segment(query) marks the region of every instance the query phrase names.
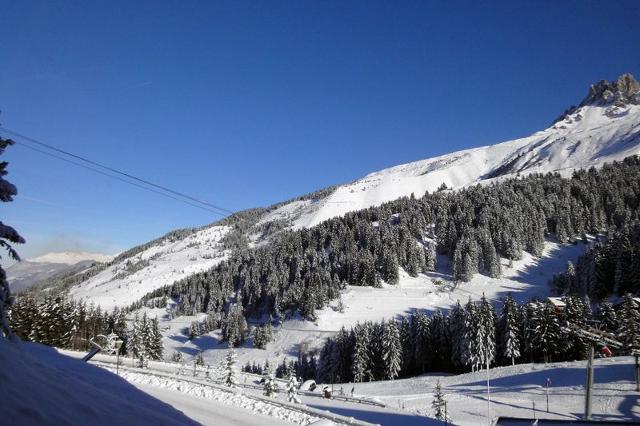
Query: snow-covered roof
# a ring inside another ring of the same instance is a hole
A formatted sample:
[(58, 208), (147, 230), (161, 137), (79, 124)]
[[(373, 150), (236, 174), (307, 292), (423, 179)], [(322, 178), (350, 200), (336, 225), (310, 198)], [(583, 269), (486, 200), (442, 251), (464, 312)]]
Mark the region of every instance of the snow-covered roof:
[(566, 307), (566, 303), (559, 297), (549, 297), (546, 299), (556, 307), (559, 308), (564, 308)]

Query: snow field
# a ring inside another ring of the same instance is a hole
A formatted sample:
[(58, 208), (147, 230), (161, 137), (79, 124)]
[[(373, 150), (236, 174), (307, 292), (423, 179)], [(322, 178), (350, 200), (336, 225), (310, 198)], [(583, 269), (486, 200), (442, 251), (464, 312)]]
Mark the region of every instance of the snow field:
[[(584, 385), (586, 381), (586, 361), (542, 364), (525, 364), (490, 369), (491, 399), (490, 414), (493, 419), (500, 416), (533, 418), (534, 402), (537, 418), (561, 419), (568, 420), (582, 418), (584, 411)], [(437, 380), (441, 383), (447, 404), (448, 414), (454, 423), (460, 425), (474, 425), (487, 423), (487, 371), (455, 375), (443, 375), (433, 374), (407, 379), (356, 384), (356, 393), (370, 396), (390, 405), (403, 407), (407, 410), (432, 415), (431, 403)], [(593, 418), (599, 420), (638, 420), (640, 416), (639, 393), (635, 391), (633, 357), (616, 357), (618, 358), (597, 359), (595, 363), (595, 380), (593, 396)], [(549, 413), (546, 412), (546, 378), (551, 380), (549, 391)]]
[[(211, 226), (197, 232), (183, 239), (176, 241), (165, 240), (160, 244), (152, 246), (130, 258), (111, 266), (90, 279), (71, 289), (69, 293), (72, 298), (85, 300), (101, 306), (103, 310), (109, 311), (117, 306), (125, 307), (139, 299), (147, 293), (163, 286), (168, 285), (188, 276), (211, 268), (226, 258), (228, 254), (221, 246), (220, 241), (232, 228), (227, 226)], [(139, 269), (134, 265), (140, 265)]]

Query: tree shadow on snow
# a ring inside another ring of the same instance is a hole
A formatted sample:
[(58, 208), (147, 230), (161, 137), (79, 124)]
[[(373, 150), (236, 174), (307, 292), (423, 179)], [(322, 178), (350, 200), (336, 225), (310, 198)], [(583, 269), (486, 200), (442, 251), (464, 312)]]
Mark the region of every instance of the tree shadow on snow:
[[(503, 377), (491, 379), (490, 383), (492, 388), (498, 388), (503, 387), (507, 388), (511, 391), (518, 388), (531, 388), (532, 385), (544, 386), (548, 377), (552, 382), (552, 387), (568, 387), (583, 386), (585, 383), (586, 372), (585, 368), (571, 367), (555, 367), (557, 368), (546, 369), (521, 373)], [(612, 364), (606, 365), (595, 365), (594, 372), (596, 386), (599, 382), (598, 377), (607, 377), (603, 382), (613, 382), (629, 380), (633, 380), (633, 370), (631, 365), (624, 364), (620, 365)], [(478, 381), (456, 384), (447, 386), (453, 388), (457, 387), (480, 386), (486, 386), (486, 379), (482, 379)]]
[(436, 425), (442, 425), (443, 423), (435, 419), (415, 415), (408, 413), (404, 413), (377, 411), (369, 411), (362, 409), (356, 409), (348, 407), (341, 407), (333, 406), (329, 407), (324, 405), (308, 404), (308, 406), (322, 410), (328, 410), (336, 414), (384, 426), (389, 425), (415, 426)]

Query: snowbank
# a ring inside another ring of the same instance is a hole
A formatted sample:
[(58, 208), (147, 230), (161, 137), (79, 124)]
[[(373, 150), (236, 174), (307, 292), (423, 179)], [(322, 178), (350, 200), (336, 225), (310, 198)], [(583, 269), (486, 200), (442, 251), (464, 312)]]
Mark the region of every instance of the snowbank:
[(2, 411), (0, 423), (19, 425), (122, 425), (126, 424), (147, 425), (186, 425), (197, 424), (183, 414), (172, 407), (146, 394), (124, 380), (105, 370), (57, 353), (54, 349), (35, 343), (12, 343), (0, 337), (0, 395), (2, 395)]

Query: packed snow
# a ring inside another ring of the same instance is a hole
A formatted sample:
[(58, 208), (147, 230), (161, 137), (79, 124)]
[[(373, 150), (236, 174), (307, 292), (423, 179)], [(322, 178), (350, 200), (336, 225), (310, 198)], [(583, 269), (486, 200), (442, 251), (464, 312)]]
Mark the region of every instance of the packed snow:
[(100, 306), (109, 311), (116, 306), (127, 306), (149, 292), (195, 273), (210, 269), (228, 256), (228, 252), (222, 248), (220, 241), (232, 229), (227, 226), (211, 226), (176, 241), (166, 239), (135, 255), (113, 265), (70, 290), (70, 296), (75, 299), (82, 299)]
[(181, 392), (188, 395), (205, 400), (212, 400), (224, 406), (237, 407), (247, 410), (247, 414), (262, 416), (251, 424), (263, 424), (268, 422), (270, 417), (301, 425), (308, 425), (319, 419), (308, 414), (298, 411), (294, 411), (267, 401), (249, 397), (238, 391), (224, 391), (211, 386), (173, 378), (150, 374), (145, 374), (124, 370), (119, 374), (126, 380), (137, 385), (146, 385)]

